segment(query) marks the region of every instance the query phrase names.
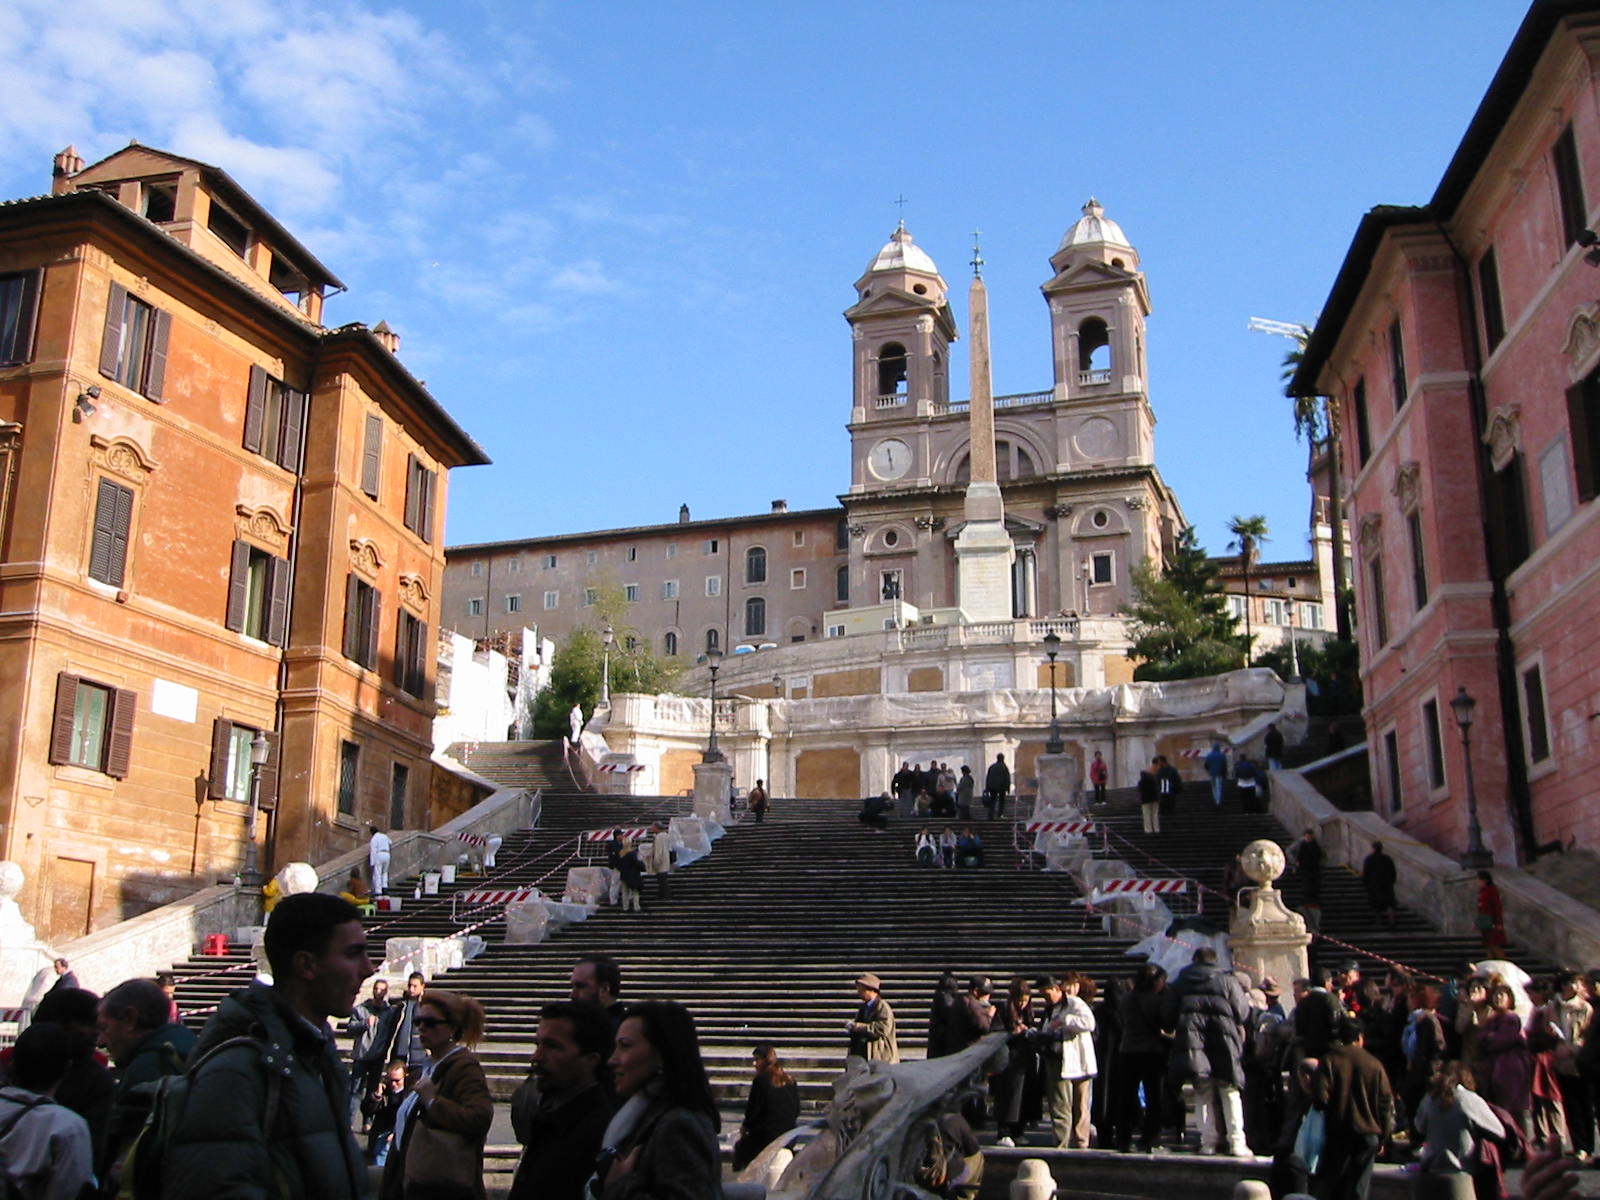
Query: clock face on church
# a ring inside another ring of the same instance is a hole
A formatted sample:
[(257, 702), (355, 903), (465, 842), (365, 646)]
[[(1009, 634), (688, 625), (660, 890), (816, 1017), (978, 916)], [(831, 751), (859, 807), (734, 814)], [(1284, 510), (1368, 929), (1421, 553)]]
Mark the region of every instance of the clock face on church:
[(906, 443), (896, 438), (889, 438), (878, 442), (869, 453), (868, 466), (874, 476), (883, 481), (895, 481), (906, 475), (911, 466), (912, 451)]

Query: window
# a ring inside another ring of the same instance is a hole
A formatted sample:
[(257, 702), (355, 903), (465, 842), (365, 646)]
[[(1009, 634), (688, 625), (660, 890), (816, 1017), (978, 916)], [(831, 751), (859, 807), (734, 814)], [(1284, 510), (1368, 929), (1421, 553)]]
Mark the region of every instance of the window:
[[(378, 661), (378, 634), (381, 611), (381, 596), (377, 589), (352, 572), (347, 577), (347, 592), (343, 647), (344, 656), (368, 669), (376, 669)], [(469, 613), (473, 604), (481, 601), (469, 601)]]
[(358, 785), (360, 748), (359, 743), (341, 740), (339, 780), (337, 799), (337, 814), (343, 816), (351, 816), (355, 815)]
[(1079, 383), (1085, 384), (1109, 382), (1112, 367), (1109, 331), (1106, 321), (1098, 317), (1089, 317), (1078, 328), (1078, 367), (1080, 374)]
[(795, 547), (803, 547), (805, 544), (805, 530), (798, 529), (793, 531), (792, 538), (792, 545)]
[(543, 557), (543, 568), (547, 570), (556, 568), (557, 564), (557, 556), (554, 554), (548, 554)]
[(517, 613), (521, 611), (521, 598), (520, 594), (509, 594), (505, 597), (506, 613)]
[(1265, 604), (1265, 622), (1270, 625), (1284, 625), (1288, 623), (1286, 615), (1286, 605), (1281, 599), (1266, 599)]
[(467, 612), (469, 616), (481, 616), (483, 613), (483, 599), (480, 597), (473, 597), (468, 599), (467, 604)]
[(1302, 603), (1300, 623), (1303, 628), (1314, 630), (1320, 630), (1324, 629), (1323, 618), (1323, 606), (1319, 603)]
[(390, 831), (404, 828), (409, 786), (409, 770), (406, 765), (399, 762), (392, 764), (390, 794)]
[(514, 557), (507, 562), (506, 567), (507, 573), (520, 573), (520, 558)]
[(661, 588), (661, 598), (664, 600), (676, 600), (679, 596), (679, 581), (675, 579), (663, 581)]
[(1543, 691), (1541, 666), (1536, 664), (1522, 671), (1522, 680), (1528, 756), (1531, 763), (1541, 763), (1549, 758), (1551, 751), (1545, 700)]
[(596, 550), (588, 550), (585, 555), (586, 565), (593, 566), (597, 564), (598, 554)]
[(714, 628), (706, 630), (705, 642), (706, 650), (709, 651), (719, 649), (720, 645), (720, 638), (719, 631)]
[(1407, 518), (1407, 527), (1411, 561), (1412, 579), (1416, 609), (1420, 612), (1428, 603), (1428, 585), (1422, 534), (1422, 529), (1419, 511), (1412, 511)]
[(806, 570), (803, 568), (793, 568), (790, 572), (790, 586), (792, 590), (804, 589), (806, 585)]
[(1113, 555), (1109, 553), (1097, 553), (1092, 556), (1091, 582), (1097, 585), (1113, 583)]
[(1487, 351), (1492, 353), (1504, 337), (1505, 329), (1503, 306), (1495, 250), (1491, 246), (1479, 260), (1477, 271), (1486, 345)]
[(849, 533), (847, 520), (842, 517), (837, 520), (835, 528), (835, 549), (841, 551), (847, 551), (849, 547)]
[(746, 554), (746, 584), (761, 584), (767, 582), (767, 558), (765, 549), (761, 547), (751, 547)]
[(1356, 465), (1359, 470), (1371, 456), (1371, 446), (1365, 383), (1362, 379), (1356, 383), (1352, 393), (1352, 399), (1356, 436)]
[(0, 274), (0, 365), (12, 365), (29, 362), (33, 355), (42, 269)]
[(1375, 642), (1378, 647), (1386, 645), (1389, 638), (1387, 620), (1387, 606), (1382, 563), (1381, 558), (1375, 556), (1368, 560), (1368, 564)]
[(765, 601), (760, 597), (750, 597), (745, 604), (744, 637), (755, 637), (764, 636), (766, 631)]
[(1398, 748), (1398, 741), (1396, 731), (1392, 729), (1384, 734), (1383, 738), (1385, 757), (1385, 765), (1388, 772), (1390, 812), (1391, 816), (1400, 813), (1403, 808), (1402, 774)]
[(98, 482), (96, 506), (88, 572), (90, 578), (119, 589), (124, 586), (133, 501), (133, 491), (102, 477)]
[[(257, 729), (219, 717), (214, 720), (208, 788), (208, 795), (215, 799), (225, 799), (246, 804), (250, 802), (251, 745), (258, 733)], [(279, 735), (270, 731), (260, 731), (265, 738), (268, 750), (267, 757), (260, 770), (260, 801), (263, 807), (272, 808), (277, 797), (279, 770)]]
[(902, 599), (902, 572), (898, 569), (880, 570), (880, 596), (882, 601), (890, 601)]
[(132, 739), (137, 699), (134, 692), (96, 683), (68, 673), (58, 674), (49, 759), (52, 764), (75, 765), (119, 778), (126, 778), (129, 772)]
[(544, 592), (543, 605), (545, 610), (554, 610), (558, 608), (558, 599), (559, 595), (558, 591), (552, 590)]
[(665, 557), (668, 559), (675, 559), (678, 549), (678, 545), (676, 542), (666, 543), (665, 550)]
[(480, 578), (483, 574), (484, 564), (480, 561), (474, 561), (470, 567), (470, 575), (474, 578)]
[(1397, 411), (1404, 406), (1408, 393), (1407, 374), (1401, 323), (1398, 315), (1391, 324), (1389, 332), (1390, 367), (1395, 407)]
[(1438, 702), (1433, 698), (1424, 703), (1422, 711), (1424, 738), (1430, 787), (1435, 790), (1445, 786), (1445, 775)]
[(584, 598), (583, 602), (584, 606), (589, 607), (595, 606), (598, 602), (599, 597), (597, 588), (589, 587), (584, 589)]
[(704, 553), (707, 555), (717, 555), (719, 552), (719, 539), (708, 539), (704, 544)]
[(409, 612), (401, 611), (397, 625), (394, 681), (402, 690), (415, 697), (423, 699), (426, 686), (426, 675), (428, 644), (427, 625)]
[(382, 417), (376, 414), (367, 414), (365, 422), (362, 462), (361, 490), (371, 498), (377, 499), (380, 491), (383, 430)]
[(1554, 533), (1572, 516), (1575, 507), (1573, 479), (1567, 456), (1568, 436), (1558, 433), (1539, 455), (1539, 475), (1542, 494), (1545, 532), (1547, 537)]
[(1576, 143), (1572, 126), (1568, 124), (1556, 141), (1552, 154), (1562, 218), (1563, 249), (1573, 246), (1587, 227), (1587, 210)]
[(845, 636), (845, 626), (841, 624), (836, 625), (827, 625), (825, 635), (828, 638), (837, 638)]
[(629, 546), (626, 551), (626, 560), (629, 562), (633, 562), (637, 560), (637, 547)]
[(1245, 620), (1248, 609), (1247, 599), (1242, 596), (1229, 594), (1226, 598), (1228, 609), (1235, 621), (1241, 621)]
[[(260, 366), (251, 365), (243, 439), (243, 448), (261, 455), (296, 474), (301, 465), (302, 436), (307, 410), (307, 395), (268, 375)], [(375, 482), (371, 495), (377, 491)]]
[(102, 343), (99, 370), (105, 376), (153, 400), (162, 400), (165, 372), (172, 319), (171, 314), (158, 309), (132, 295), (121, 285), (112, 283)]
[(637, 636), (628, 633), (623, 639), (623, 646), (625, 651), (629, 653), (637, 653), (641, 646), (641, 644)]
[(679, 652), (679, 640), (676, 632), (669, 631), (664, 635), (663, 642), (663, 651), (666, 656), (671, 657), (677, 656)]
[(290, 573), (290, 564), (242, 540), (233, 542), (231, 570), (225, 621), (226, 628), (277, 646), (286, 646)]
[(633, 603), (637, 602), (640, 598), (640, 586), (637, 584), (628, 584), (624, 586), (624, 598), (626, 602)]
[(850, 596), (850, 570), (848, 565), (840, 565), (835, 572), (836, 577), (835, 598), (836, 603), (848, 604)]
[(904, 346), (896, 342), (889, 342), (881, 347), (878, 354), (878, 395), (887, 396), (905, 393), (907, 374), (907, 354)]
[(404, 516), (405, 527), (420, 536), (424, 542), (431, 543), (434, 524), (437, 473), (427, 468), (414, 453), (408, 456), (406, 504)]
[(242, 221), (213, 199), (208, 213), (207, 226), (211, 232), (241, 258), (246, 258), (251, 240), (250, 230)]
[(1513, 452), (1503, 467), (1494, 471), (1490, 478), (1490, 514), (1494, 513), (1498, 507), (1504, 539), (1505, 569), (1508, 573), (1526, 560), (1531, 550), (1530, 527), (1520, 454)]
[(1600, 371), (1596, 371), (1567, 391), (1568, 422), (1572, 448), (1573, 472), (1579, 503), (1586, 503), (1600, 493)]
[(720, 588), (721, 580), (720, 576), (707, 576), (705, 580), (705, 595), (709, 597), (714, 597), (720, 595), (721, 587)]

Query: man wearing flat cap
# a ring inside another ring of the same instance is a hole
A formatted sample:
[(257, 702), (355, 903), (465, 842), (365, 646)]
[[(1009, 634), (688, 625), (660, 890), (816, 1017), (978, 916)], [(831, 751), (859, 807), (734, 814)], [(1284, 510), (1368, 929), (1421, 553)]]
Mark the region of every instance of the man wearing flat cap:
[(894, 1015), (890, 1005), (881, 997), (881, 981), (875, 973), (866, 972), (856, 977), (855, 984), (861, 1003), (855, 1017), (845, 1025), (850, 1038), (848, 1054), (868, 1060), (895, 1063), (899, 1062)]

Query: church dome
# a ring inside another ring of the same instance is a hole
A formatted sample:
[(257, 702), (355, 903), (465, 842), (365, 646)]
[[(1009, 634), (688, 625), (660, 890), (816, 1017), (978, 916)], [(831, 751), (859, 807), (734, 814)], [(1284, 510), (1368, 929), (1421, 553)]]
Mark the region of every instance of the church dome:
[(911, 270), (934, 275), (938, 275), (938, 268), (929, 255), (915, 244), (911, 233), (901, 224), (866, 269), (868, 273), (888, 271)]
[(1091, 197), (1083, 206), (1081, 219), (1065, 233), (1057, 253), (1077, 247), (1108, 244), (1133, 248), (1121, 228), (1116, 222), (1104, 216), (1104, 209), (1095, 198)]

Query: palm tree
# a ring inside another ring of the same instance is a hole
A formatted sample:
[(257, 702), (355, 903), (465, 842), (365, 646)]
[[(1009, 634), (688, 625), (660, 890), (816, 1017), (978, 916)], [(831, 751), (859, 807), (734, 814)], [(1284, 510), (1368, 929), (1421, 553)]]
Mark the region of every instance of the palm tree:
[[(1329, 458), (1329, 518), (1332, 535), (1332, 567), (1337, 637), (1342, 641), (1350, 640), (1351, 632), (1344, 571), (1344, 535), (1340, 455), (1341, 443), (1336, 400), (1327, 396), (1291, 396), (1296, 436), (1308, 442), (1308, 479), (1315, 462), (1319, 440), (1325, 439)], [(1292, 380), (1303, 361), (1305, 348), (1313, 327), (1301, 322), (1295, 336), (1296, 347), (1284, 356), (1282, 378), (1286, 383)]]
[(1259, 545), (1269, 540), (1269, 531), (1265, 517), (1261, 515), (1246, 517), (1235, 515), (1230, 520), (1228, 528), (1233, 537), (1232, 547), (1238, 551), (1243, 571), (1245, 595), (1246, 643), (1246, 667), (1250, 665), (1253, 648), (1253, 638), (1249, 600), (1250, 573), (1258, 557)]

